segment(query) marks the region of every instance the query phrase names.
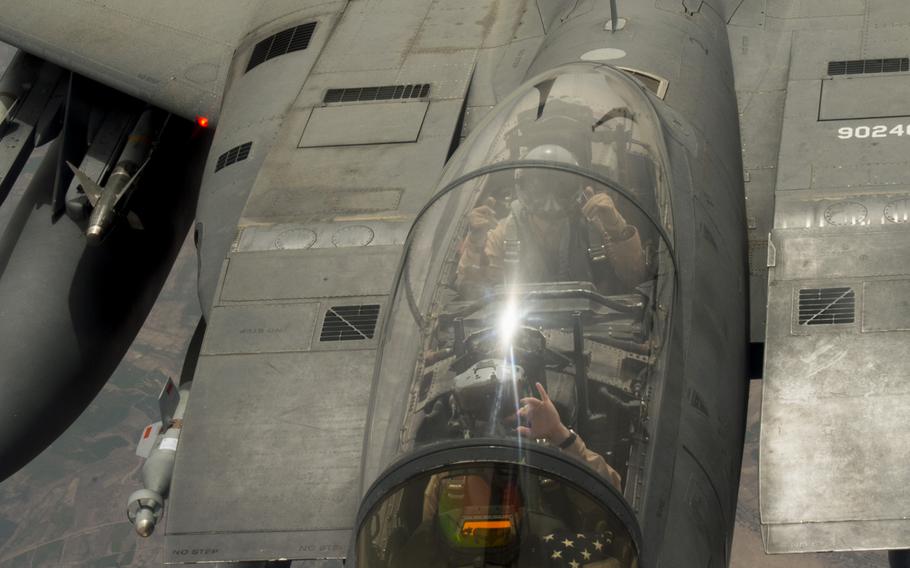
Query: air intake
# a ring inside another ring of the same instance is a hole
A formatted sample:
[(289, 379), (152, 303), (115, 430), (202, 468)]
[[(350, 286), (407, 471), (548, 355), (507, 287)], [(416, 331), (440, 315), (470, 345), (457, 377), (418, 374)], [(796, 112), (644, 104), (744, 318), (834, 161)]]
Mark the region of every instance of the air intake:
[(837, 75), (863, 74), (878, 73), (903, 72), (910, 71), (910, 58), (890, 58), (886, 59), (876, 59), (841, 61), (833, 61), (828, 63), (828, 67), (827, 74), (832, 76)]
[(366, 305), (336, 306), (331, 308), (326, 312), (320, 338), (320, 342), (361, 340), (372, 339), (374, 335), (380, 308), (378, 304)]
[(227, 151), (220, 155), (216, 163), (215, 172), (220, 170), (237, 162), (245, 160), (249, 156), (252, 144), (252, 142), (246, 142)]
[(853, 289), (848, 287), (837, 287), (837, 288), (803, 289), (799, 291), (798, 324), (803, 325), (817, 325), (850, 324), (855, 322), (855, 294)]
[(411, 84), (407, 85), (396, 85), (330, 89), (325, 93), (324, 103), (360, 102), (426, 98), (430, 91), (430, 84)]
[(258, 65), (270, 59), (295, 51), (303, 50), (307, 48), (314, 32), (317, 22), (311, 22), (296, 27), (284, 30), (258, 42), (254, 48), (246, 70), (248, 72)]

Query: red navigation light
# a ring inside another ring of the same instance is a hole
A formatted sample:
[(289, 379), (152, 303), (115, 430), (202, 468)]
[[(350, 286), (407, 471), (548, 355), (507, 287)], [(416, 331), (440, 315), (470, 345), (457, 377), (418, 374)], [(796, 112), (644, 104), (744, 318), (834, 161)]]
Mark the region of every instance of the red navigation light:
[(207, 128), (209, 124), (209, 120), (207, 117), (201, 116), (197, 116), (196, 118), (196, 122), (199, 126), (203, 128)]

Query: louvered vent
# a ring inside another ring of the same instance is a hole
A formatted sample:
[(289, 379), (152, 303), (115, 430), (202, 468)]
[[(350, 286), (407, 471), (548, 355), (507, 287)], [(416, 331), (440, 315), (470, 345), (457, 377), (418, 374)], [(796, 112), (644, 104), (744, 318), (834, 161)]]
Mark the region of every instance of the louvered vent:
[(320, 338), (320, 342), (360, 340), (372, 339), (376, 328), (380, 306), (376, 304), (368, 305), (336, 306), (331, 308), (326, 312)]
[(848, 287), (836, 287), (838, 288), (805, 289), (799, 290), (798, 324), (803, 325), (816, 325), (849, 324), (854, 323), (855, 317), (855, 294), (853, 289)]
[(311, 22), (296, 27), (284, 30), (257, 43), (252, 52), (246, 71), (247, 72), (263, 62), (290, 52), (307, 49), (316, 26), (316, 22)]
[(216, 172), (237, 162), (244, 160), (249, 156), (252, 144), (252, 142), (246, 142), (227, 151), (220, 155), (217, 161), (215, 171)]
[(430, 90), (430, 84), (411, 84), (407, 85), (396, 85), (331, 89), (326, 92), (324, 99), (324, 103), (355, 102), (406, 99), (415, 99), (427, 97)]
[(629, 74), (641, 84), (661, 99), (665, 98), (669, 83), (666, 79), (655, 74), (640, 70), (627, 67), (619, 67), (619, 69)]
[(910, 71), (910, 58), (890, 58), (886, 59), (876, 59), (841, 61), (833, 61), (828, 63), (828, 75), (840, 75), (861, 74), (878, 73), (905, 72)]

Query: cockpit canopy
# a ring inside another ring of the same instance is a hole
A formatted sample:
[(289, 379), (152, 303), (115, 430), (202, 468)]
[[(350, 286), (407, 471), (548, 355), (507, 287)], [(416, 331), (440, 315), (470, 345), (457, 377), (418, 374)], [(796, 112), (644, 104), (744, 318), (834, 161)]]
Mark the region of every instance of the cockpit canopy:
[[(582, 464), (591, 475), (635, 504), (642, 474), (647, 470), (649, 403), (662, 387), (666, 364), (665, 347), (674, 290), (673, 229), (664, 145), (659, 119), (645, 91), (633, 80), (614, 68), (593, 64), (572, 64), (536, 77), (500, 103), (476, 129), (448, 165), (438, 193), (419, 216), (406, 245), (406, 256), (389, 315), (373, 397), (364, 464), (365, 486), (396, 461), (401, 468), (411, 453), (471, 440), (515, 449), (514, 463), (522, 463), (521, 452), (536, 448)], [(508, 513), (489, 510), (480, 533), (462, 517), (457, 539), (478, 543), (489, 552), (521, 533)], [(413, 481), (424, 493), (444, 480), (471, 477), (466, 470), (448, 468), (429, 476), (415, 472)], [(500, 465), (474, 463), (491, 484), (499, 475), (521, 477), (520, 473)], [(562, 500), (578, 489), (557, 482)], [(387, 516), (401, 501), (389, 498), (382, 514)], [(536, 492), (543, 478), (520, 486)]]

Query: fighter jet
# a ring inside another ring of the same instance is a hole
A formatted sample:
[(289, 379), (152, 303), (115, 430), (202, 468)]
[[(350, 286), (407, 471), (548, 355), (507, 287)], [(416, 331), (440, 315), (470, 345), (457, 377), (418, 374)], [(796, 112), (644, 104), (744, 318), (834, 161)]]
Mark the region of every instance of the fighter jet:
[[(12, 370), (2, 404), (4, 475), (21, 466), (82, 410), (107, 375), (148, 309), (159, 279), (134, 280), (109, 298), (94, 288), (92, 257), (164, 273), (186, 220), (154, 233), (152, 223), (187, 214), (187, 196), (199, 195), (195, 226), (202, 319), (180, 380), (161, 391), (161, 421), (142, 431), (143, 484), (129, 499), (127, 514), (142, 537), (164, 529), (166, 563), (272, 563), (296, 566), (727, 566), (730, 556), (743, 437), (750, 342), (765, 342), (762, 521), (769, 552), (910, 547), (903, 455), (901, 370), (881, 366), (903, 337), (902, 264), (887, 245), (906, 231), (904, 159), (906, 58), (899, 51), (910, 10), (895, 0), (859, 0), (853, 3), (659, 0), (652, 2), (341, 0), (333, 2), (175, 3), (155, 9), (75, 6), (58, 10), (66, 26), (34, 26), (56, 16), (31, 3), (5, 5), (0, 37), (34, 55), (25, 65), (37, 79), (15, 120), (31, 101), (37, 117), (56, 91), (66, 93), (60, 133), (4, 236), (0, 298), (6, 342), (24, 335), (30, 348), (4, 353), (0, 368)], [(185, 119), (163, 135), (129, 202), (155, 209), (142, 231), (117, 231), (95, 247), (85, 248), (85, 209), (62, 164), (69, 161), (96, 180), (121, 156), (123, 135), (144, 103)], [(47, 240), (68, 248), (66, 263), (41, 264), (33, 255)], [(57, 284), (35, 292), (21, 281), (36, 266)], [(111, 120), (93, 125), (84, 117), (100, 106)], [(201, 183), (174, 172), (202, 166)], [(53, 348), (66, 357), (33, 364)], [(21, 161), (17, 154), (0, 164), (11, 173)], [(208, 157), (194, 162), (187, 147)]]

